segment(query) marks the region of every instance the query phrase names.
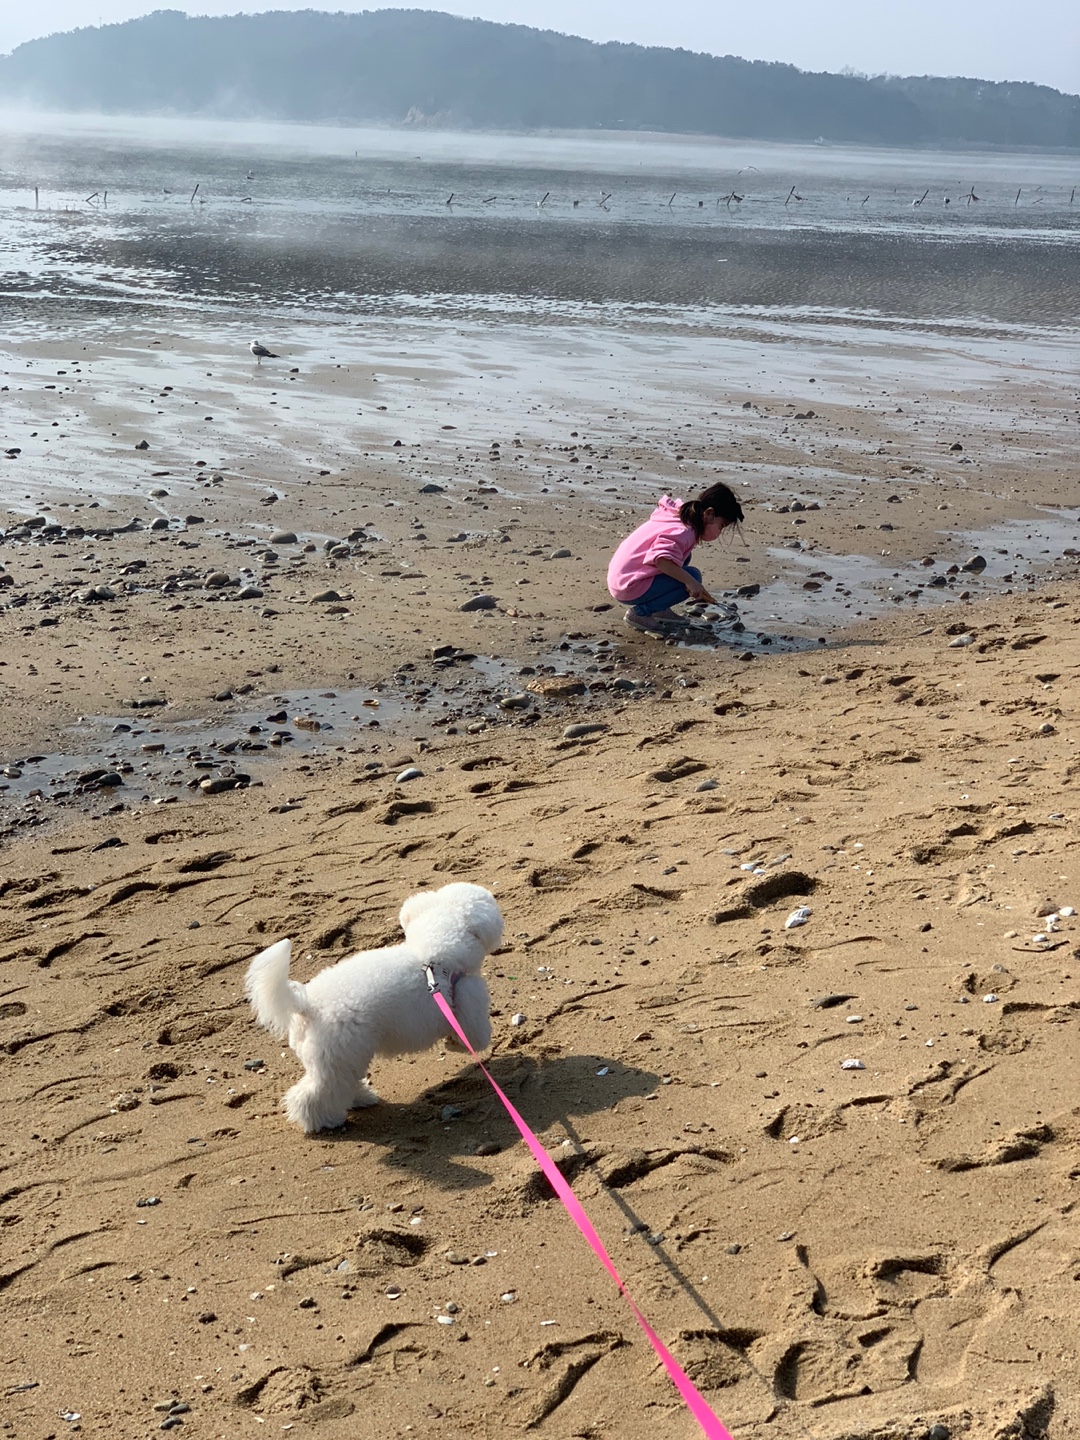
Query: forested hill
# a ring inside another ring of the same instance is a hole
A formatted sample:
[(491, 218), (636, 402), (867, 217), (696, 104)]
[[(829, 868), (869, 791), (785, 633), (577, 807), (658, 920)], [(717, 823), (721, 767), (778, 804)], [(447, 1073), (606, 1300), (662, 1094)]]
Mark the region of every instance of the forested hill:
[(115, 113), (207, 115), (313, 122), (368, 121), (511, 129), (553, 128), (651, 130), (769, 139), (904, 144), (963, 143), (1080, 149), (1080, 98), (1034, 84), (963, 79), (876, 77), (805, 72), (789, 65), (614, 43), (600, 44), (547, 31), (413, 10), (381, 10), (349, 15), (304, 11), (210, 18), (163, 10), (126, 23), (84, 28), (25, 43), (0, 61), (0, 106), (31, 105), (53, 109)]

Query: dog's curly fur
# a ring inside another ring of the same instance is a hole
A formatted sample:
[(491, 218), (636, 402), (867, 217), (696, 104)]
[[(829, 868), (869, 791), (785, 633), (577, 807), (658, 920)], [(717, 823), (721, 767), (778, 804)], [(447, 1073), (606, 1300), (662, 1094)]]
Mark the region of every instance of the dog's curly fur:
[(376, 1104), (379, 1098), (366, 1079), (374, 1055), (393, 1056), (428, 1049), (442, 1038), (460, 1048), (429, 992), (425, 970), (428, 965), (474, 1049), (485, 1049), (491, 1042), (488, 987), (481, 973), (484, 957), (498, 946), (503, 932), (503, 918), (491, 892), (474, 884), (454, 883), (435, 891), (420, 892), (405, 901), (398, 916), (406, 938), (403, 944), (356, 954), (322, 971), (305, 985), (289, 979), (291, 941), (282, 939), (251, 960), (245, 986), (258, 1022), (278, 1038), (286, 1039), (305, 1069), (304, 1077), (285, 1094), (282, 1104), (289, 1118), (309, 1133), (343, 1125), (349, 1109)]

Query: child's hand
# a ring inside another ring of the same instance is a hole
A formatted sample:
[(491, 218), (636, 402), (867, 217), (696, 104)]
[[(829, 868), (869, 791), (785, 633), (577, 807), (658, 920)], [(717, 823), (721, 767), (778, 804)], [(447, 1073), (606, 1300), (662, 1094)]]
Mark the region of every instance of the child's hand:
[(687, 576), (684, 582), (688, 591), (690, 599), (696, 601), (704, 603), (715, 603), (713, 596), (705, 589), (703, 585), (691, 576)]

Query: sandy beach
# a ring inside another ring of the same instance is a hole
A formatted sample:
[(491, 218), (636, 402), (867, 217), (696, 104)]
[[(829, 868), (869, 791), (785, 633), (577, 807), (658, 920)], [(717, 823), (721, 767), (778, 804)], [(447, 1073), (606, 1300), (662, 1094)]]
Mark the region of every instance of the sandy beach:
[[(333, 1133), (305, 1138), (278, 1110), (298, 1063), (253, 1023), (241, 986), (247, 960), (273, 939), (290, 935), (299, 979), (358, 949), (393, 941), (403, 898), (456, 878), (490, 886), (507, 916), (505, 944), (488, 962), (496, 1036), (490, 1068), (573, 1184), (647, 1318), (736, 1437), (1059, 1440), (1080, 1421), (1075, 1332), (1080, 869), (1076, 862), (1077, 560), (1075, 316), (1044, 305), (1058, 259), (990, 312), (909, 314), (876, 258), (873, 284), (897, 297), (895, 311), (824, 299), (695, 300), (697, 258), (671, 277), (673, 298), (586, 294), (603, 253), (572, 237), (540, 258), (569, 281), (549, 297), (399, 287), (407, 255), (380, 292), (332, 301), (349, 258), (336, 242), (274, 251), (224, 229), (168, 261), (147, 222), (38, 213), (6, 207), (0, 454), (0, 1115), (0, 1298), (5, 1316), (0, 1418), (12, 1440), (185, 1429), (214, 1438), (317, 1425), (324, 1436), (688, 1437), (697, 1433), (624, 1304), (570, 1224), (475, 1066), (449, 1051), (375, 1064), (382, 1104)], [(690, 495), (719, 477), (739, 492), (746, 525), (695, 555), (724, 609), (710, 645), (670, 645), (630, 632), (602, 584), (609, 553), (665, 490)], [(1016, 257), (986, 266), (974, 239), (935, 269), (990, 297)], [(621, 240), (620, 285), (661, 242)], [(752, 269), (750, 240), (726, 263)], [(255, 365), (253, 337), (280, 357)]]

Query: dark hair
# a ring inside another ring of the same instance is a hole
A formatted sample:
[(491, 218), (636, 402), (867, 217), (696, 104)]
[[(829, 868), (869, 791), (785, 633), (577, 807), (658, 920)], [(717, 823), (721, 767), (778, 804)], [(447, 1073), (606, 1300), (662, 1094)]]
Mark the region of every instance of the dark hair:
[(692, 527), (698, 540), (702, 538), (705, 528), (704, 511), (710, 508), (725, 526), (743, 522), (743, 512), (738, 500), (730, 488), (721, 482), (715, 482), (695, 498), (682, 504), (679, 511), (679, 518), (683, 523)]

